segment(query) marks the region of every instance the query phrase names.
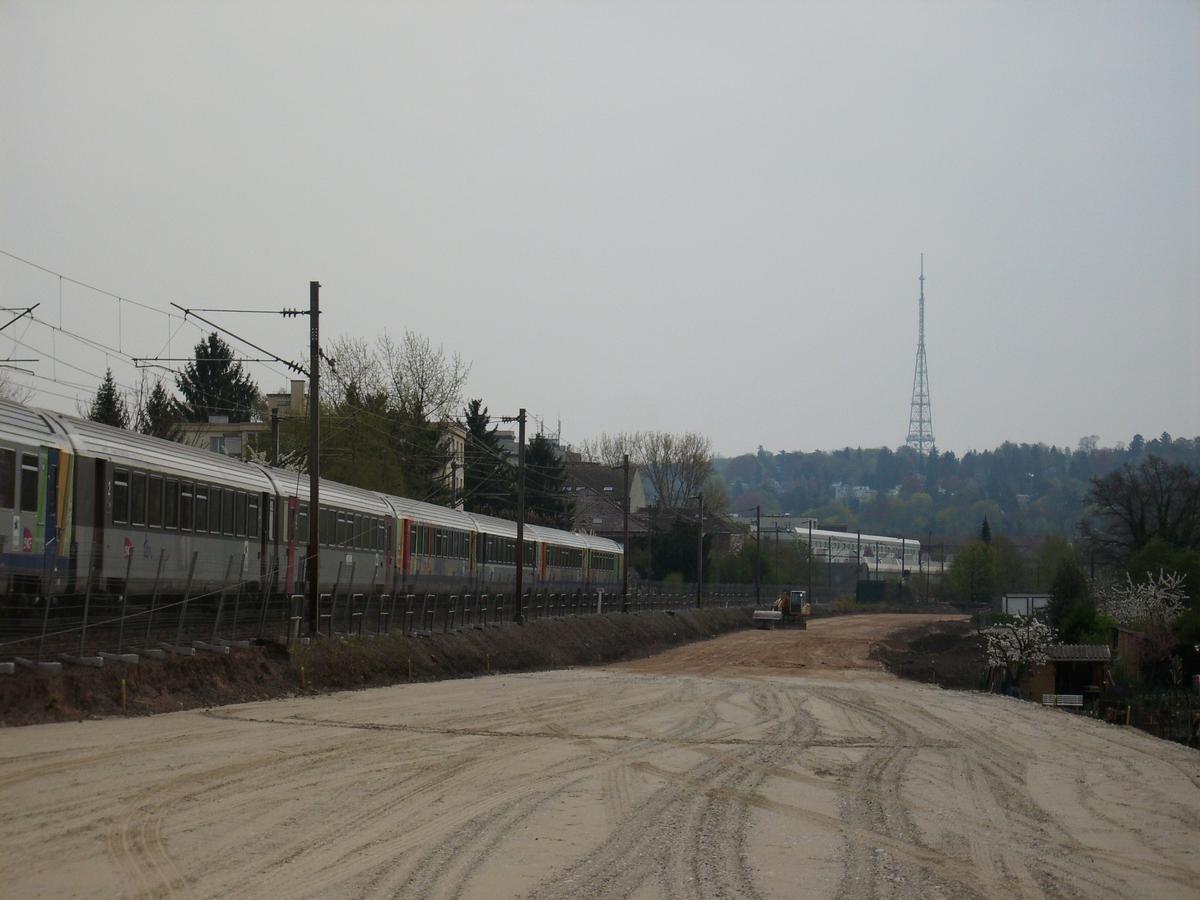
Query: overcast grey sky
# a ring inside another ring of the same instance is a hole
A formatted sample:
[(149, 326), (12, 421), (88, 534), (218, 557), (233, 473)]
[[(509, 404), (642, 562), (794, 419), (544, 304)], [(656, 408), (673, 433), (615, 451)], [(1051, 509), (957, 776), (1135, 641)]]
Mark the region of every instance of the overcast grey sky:
[[(918, 256), (926, 253), (927, 341), (934, 431), (941, 449), (988, 448), (1005, 439), (1072, 444), (1094, 432), (1107, 444), (1140, 433), (1200, 434), (1200, 5), (1194, 2), (886, 3), (65, 3), (0, 1), (0, 248), (151, 305), (275, 307), (306, 304), (309, 279), (322, 281), (325, 333), (421, 332), (473, 363), (469, 392), (502, 414), (524, 405), (575, 441), (608, 429), (700, 429), (725, 453), (904, 443), (916, 340)], [(161, 353), (178, 322), (67, 284), (62, 297), (63, 326), (139, 357)], [(0, 355), (41, 356), (37, 374), (92, 387), (106, 357), (38, 324), (8, 328), (38, 353), (0, 337)], [(0, 256), (0, 306), (41, 302), (40, 317), (59, 322), (59, 280)], [(219, 319), (288, 355), (307, 342), (303, 322), (228, 316)], [(89, 391), (40, 379), (36, 402), (69, 410)], [(254, 367), (265, 391), (282, 386), (283, 376)], [(186, 326), (171, 343), (176, 356), (198, 335)], [(111, 357), (119, 381), (137, 380), (129, 362)]]

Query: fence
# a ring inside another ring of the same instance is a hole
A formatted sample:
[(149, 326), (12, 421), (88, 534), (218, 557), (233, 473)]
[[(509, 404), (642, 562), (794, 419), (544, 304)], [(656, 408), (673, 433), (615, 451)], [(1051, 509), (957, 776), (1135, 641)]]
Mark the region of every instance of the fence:
[[(164, 577), (161, 556), (152, 577), (130, 577), (131, 561), (125, 564), (124, 578), (98, 578), (88, 572), (69, 579), (49, 579), (36, 591), (9, 591), (0, 597), (0, 667), (10, 673), (18, 667), (58, 669), (63, 663), (100, 666), (106, 659), (134, 662), (137, 658), (225, 651), (253, 640), (291, 641), (313, 637), (314, 630), (327, 637), (375, 636), (398, 632), (425, 634), (506, 625), (516, 620), (518, 612), (512, 588), (452, 591), (411, 589), (386, 593), (378, 566), (368, 580), (350, 571), (339, 571), (333, 590), (322, 594), (315, 623), (312, 605), (303, 594), (279, 594), (263, 588), (275, 578), (247, 577), (241, 554), (218, 560), (192, 555), (174, 579)], [(619, 590), (575, 590), (536, 589), (525, 593), (519, 610), (524, 621), (622, 612), (623, 603)], [(695, 585), (642, 583), (630, 587), (628, 610), (632, 613), (688, 609), (697, 606)], [(704, 585), (703, 607), (753, 605), (754, 585)], [(765, 584), (759, 590), (766, 603), (785, 587)]]

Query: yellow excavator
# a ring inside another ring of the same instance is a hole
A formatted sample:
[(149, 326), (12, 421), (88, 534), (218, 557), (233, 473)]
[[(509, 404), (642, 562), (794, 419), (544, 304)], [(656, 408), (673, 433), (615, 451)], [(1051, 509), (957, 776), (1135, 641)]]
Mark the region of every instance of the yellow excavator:
[(782, 591), (770, 610), (755, 610), (753, 617), (754, 623), (758, 628), (769, 629), (777, 626), (807, 629), (807, 619), (811, 614), (811, 606), (806, 597), (806, 592), (802, 590)]

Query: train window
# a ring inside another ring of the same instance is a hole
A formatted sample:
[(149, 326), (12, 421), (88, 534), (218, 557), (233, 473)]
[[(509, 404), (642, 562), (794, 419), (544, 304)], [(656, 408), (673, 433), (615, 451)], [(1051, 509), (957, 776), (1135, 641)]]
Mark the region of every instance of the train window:
[(364, 523), (364, 516), (355, 514), (354, 519), (354, 529), (353, 544), (356, 548), (363, 549), (367, 547), (366, 531)]
[(22, 511), (36, 512), (38, 503), (38, 457), (34, 454), (21, 454), (21, 493), (20, 502)]
[(193, 492), (194, 488), (192, 483), (183, 482), (180, 487), (180, 526), (183, 531), (191, 531), (193, 522)]
[(140, 472), (134, 472), (131, 477), (130, 484), (130, 495), (131, 499), (130, 524), (140, 526), (146, 523), (147, 476)]
[(387, 545), (385, 521), (378, 520), (377, 527), (377, 549), (381, 550), (385, 550), (389, 549)]
[(227, 535), (233, 535), (235, 526), (236, 492), (224, 489), (222, 503), (222, 525), (223, 533)]
[(308, 508), (307, 504), (298, 504), (296, 518), (296, 537), (303, 536), (307, 541), (308, 527)]
[(234, 533), (238, 536), (246, 536), (247, 503), (247, 495), (243, 492), (237, 492), (234, 496), (234, 517)]
[(15, 507), (15, 469), (16, 463), (14, 450), (0, 449), (0, 507), (11, 509)]
[(259, 536), (259, 500), (257, 495), (251, 495), (247, 497), (246, 511), (247, 527), (247, 533), (249, 537), (256, 538)]
[(179, 482), (169, 479), (165, 484), (163, 524), (167, 529), (176, 529), (179, 523), (178, 519), (179, 509)]
[(195, 489), (195, 511), (194, 519), (196, 532), (207, 532), (209, 524), (209, 488), (205, 485), (196, 484)]
[(222, 489), (215, 487), (208, 487), (208, 493), (209, 498), (208, 505), (208, 525), (207, 530), (211, 533), (220, 534), (221, 528)]
[(129, 475), (128, 470), (114, 469), (112, 489), (112, 520), (114, 524), (129, 522)]
[(154, 527), (161, 527), (162, 523), (163, 503), (163, 479), (158, 476), (149, 476), (149, 483), (147, 517), (147, 525)]

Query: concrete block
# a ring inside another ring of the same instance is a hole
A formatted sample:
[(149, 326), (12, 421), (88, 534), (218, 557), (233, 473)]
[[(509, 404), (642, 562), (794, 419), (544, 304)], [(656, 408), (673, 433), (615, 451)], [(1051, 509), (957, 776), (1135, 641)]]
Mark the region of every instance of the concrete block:
[(182, 656), (195, 656), (195, 651), (194, 647), (185, 647), (162, 642), (160, 648), (169, 653)]
[(230, 640), (218, 638), (213, 643), (217, 645), (233, 648), (248, 648), (252, 643), (248, 640)]
[(129, 664), (134, 665), (138, 664), (139, 660), (138, 654), (133, 652), (127, 653), (111, 653), (100, 651), (99, 657), (108, 662)]
[(74, 665), (84, 666), (98, 668), (102, 668), (104, 663), (104, 658), (97, 656), (90, 656), (80, 657), (64, 653), (59, 653), (58, 658), (62, 661)]
[(17, 657), (13, 659), (17, 665), (31, 670), (40, 671), (51, 673), (57, 673), (62, 671), (62, 666), (61, 662), (50, 661), (38, 662), (25, 658)]
[(158, 648), (139, 648), (134, 652), (140, 657), (156, 659), (163, 659), (166, 655), (166, 651)]
[(9, 674), (7, 675), (15, 674), (16, 666), (15, 662), (0, 662), (0, 674)]
[(227, 654), (230, 647), (218, 644), (213, 644), (201, 641), (193, 641), (191, 646), (195, 649), (204, 650), (210, 652), (221, 654)]

